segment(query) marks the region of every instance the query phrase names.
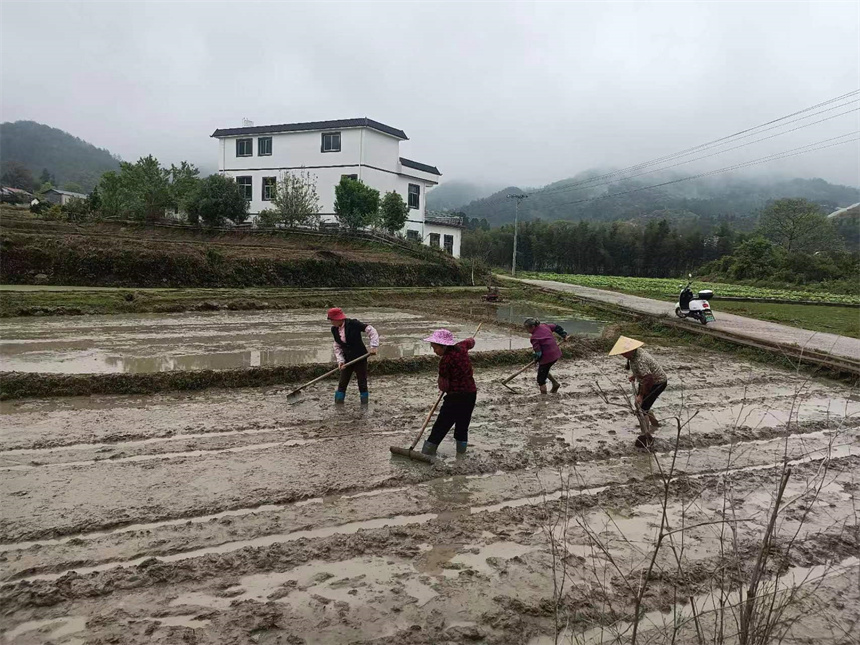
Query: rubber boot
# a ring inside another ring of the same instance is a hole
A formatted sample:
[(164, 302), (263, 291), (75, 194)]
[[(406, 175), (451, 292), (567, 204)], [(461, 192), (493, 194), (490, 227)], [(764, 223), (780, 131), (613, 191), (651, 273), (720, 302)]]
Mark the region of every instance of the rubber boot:
[(363, 405), (368, 405), (369, 401), (369, 392), (361, 392), (360, 395), (360, 404)]
[(465, 454), (467, 450), (468, 445), (468, 441), (456, 441), (456, 453), (459, 455)]
[(421, 449), (421, 453), (429, 456), (435, 456), (437, 452), (438, 444), (434, 444), (426, 440), (425, 440)]
[(339, 390), (335, 392), (335, 404), (344, 404), (345, 400), (345, 392), (339, 391)]
[(541, 395), (545, 395), (547, 394), (547, 390), (546, 385), (540, 385), (539, 388)]
[(652, 428), (659, 428), (660, 425), (658, 421), (652, 412), (649, 410), (647, 413), (648, 418)]
[(636, 448), (647, 450), (651, 450), (653, 443), (653, 437), (649, 434), (643, 434), (638, 436), (635, 442)]
[(550, 391), (552, 393), (556, 393), (560, 388), (560, 383), (555, 379), (551, 376), (548, 376), (548, 380), (552, 383), (552, 387)]

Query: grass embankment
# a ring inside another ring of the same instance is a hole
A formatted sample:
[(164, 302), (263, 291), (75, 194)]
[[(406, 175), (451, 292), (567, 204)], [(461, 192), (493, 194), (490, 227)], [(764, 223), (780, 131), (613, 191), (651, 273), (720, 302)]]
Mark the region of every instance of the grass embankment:
[[(721, 283), (697, 283), (693, 284), (697, 290), (710, 289), (716, 292), (711, 304), (718, 318), (721, 311), (810, 330), (860, 338), (860, 296), (837, 294), (827, 292), (773, 289), (768, 289)], [(670, 279), (531, 273), (524, 277), (546, 280), (551, 280), (656, 299), (671, 303), (677, 302), (679, 281)], [(739, 297), (844, 304), (845, 306), (746, 301), (720, 300), (719, 295), (727, 297)]]
[(431, 305), (449, 311), (453, 307), (482, 306), (481, 295), (487, 291), (483, 288), (456, 287), (417, 288), (413, 287), (371, 288), (323, 288), (307, 289), (285, 288), (205, 289), (198, 288), (176, 289), (141, 289), (107, 288), (94, 289), (72, 288), (63, 290), (38, 288), (0, 287), (0, 317), (56, 315), (158, 313), (229, 310), (237, 311), (318, 308), (322, 309), (334, 306), (372, 306), (387, 307)]
[(393, 286), (436, 286), (466, 284), (466, 273), (454, 259), (434, 250), (362, 239), (353, 236), (292, 232), (263, 233), (148, 226), (141, 224), (98, 223), (78, 224), (40, 220), (4, 213), (0, 233), (0, 282), (7, 284), (42, 284), (84, 286), (154, 287), (249, 287), (256, 286), (343, 287), (381, 284)]

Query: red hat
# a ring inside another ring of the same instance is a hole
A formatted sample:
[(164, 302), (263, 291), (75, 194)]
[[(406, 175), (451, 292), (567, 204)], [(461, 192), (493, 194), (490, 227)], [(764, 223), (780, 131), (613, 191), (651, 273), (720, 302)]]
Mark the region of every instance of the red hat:
[(327, 313), (327, 318), (332, 321), (344, 320), (346, 317), (342, 309), (340, 308), (330, 308)]

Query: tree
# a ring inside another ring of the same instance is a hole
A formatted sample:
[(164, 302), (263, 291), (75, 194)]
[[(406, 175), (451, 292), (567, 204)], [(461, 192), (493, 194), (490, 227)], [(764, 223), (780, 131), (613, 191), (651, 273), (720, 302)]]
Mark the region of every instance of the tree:
[(155, 221), (163, 219), (166, 209), (171, 206), (172, 201), (169, 182), (169, 171), (161, 167), (157, 159), (151, 155), (139, 159), (135, 164), (124, 162), (120, 164), (120, 178), (123, 196), (129, 211), (135, 218), (150, 221)]
[(265, 221), (267, 225), (282, 224), (286, 226), (313, 225), (317, 221), (320, 208), (319, 199), (316, 188), (316, 176), (312, 175), (307, 171), (301, 171), (297, 173), (289, 172), (282, 173), (279, 180), (275, 183), (272, 203), (274, 207)]
[(172, 205), (177, 211), (186, 209), (187, 202), (194, 193), (197, 187), (199, 181), (199, 169), (186, 161), (182, 161), (179, 167), (172, 165), (169, 171), (169, 186)]
[(244, 192), (232, 178), (218, 174), (214, 174), (198, 182), (194, 192), (189, 198), (186, 204), (187, 215), (190, 222), (194, 224), (202, 223), (208, 226), (221, 226), (227, 219), (237, 224), (246, 220), (249, 205), (244, 196)]
[(85, 189), (81, 185), (75, 182), (66, 182), (62, 187), (63, 190), (72, 192), (83, 193)]
[(335, 200), (334, 209), (338, 220), (342, 225), (354, 230), (369, 225), (379, 209), (379, 191), (373, 189), (361, 182), (344, 176), (335, 188)]
[(126, 203), (123, 183), (118, 172), (110, 171), (103, 174), (94, 192), (98, 195), (98, 204), (97, 209), (103, 217), (112, 218), (119, 218), (123, 212)]
[(834, 232), (831, 224), (825, 215), (821, 213), (817, 205), (801, 198), (789, 198), (771, 202), (760, 215), (759, 226), (763, 235), (780, 246), (788, 253), (795, 251), (815, 251), (823, 249), (834, 240)]
[(0, 176), (0, 182), (2, 185), (23, 190), (30, 192), (35, 188), (35, 182), (32, 173), (27, 167), (20, 163), (12, 161), (4, 161), (2, 165), (2, 176)]
[(381, 223), (385, 230), (393, 234), (401, 230), (407, 221), (409, 208), (399, 193), (392, 191), (385, 194), (381, 201), (380, 207)]
[(40, 183), (42, 184), (49, 183), (53, 185), (57, 183), (54, 175), (49, 172), (47, 168), (43, 168), (43, 170), (40, 176)]

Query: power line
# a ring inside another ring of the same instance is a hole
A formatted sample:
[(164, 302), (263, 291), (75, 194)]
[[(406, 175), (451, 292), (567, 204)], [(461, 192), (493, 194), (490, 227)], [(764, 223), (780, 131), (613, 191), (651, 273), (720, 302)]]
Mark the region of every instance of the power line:
[(721, 150), (705, 155), (666, 166), (663, 166), (631, 175), (599, 183), (580, 186), (568, 186), (563, 189), (546, 191), (542, 191), (534, 194), (542, 195), (553, 194), (570, 190), (586, 190), (612, 184), (683, 165), (722, 154), (730, 151), (735, 150), (783, 135), (795, 131), (854, 112), (860, 111), (859, 107), (820, 120), (739, 145)]
[(609, 193), (599, 196), (561, 203), (556, 206), (571, 205), (600, 200), (634, 193), (701, 178), (764, 163), (771, 161), (800, 155), (860, 140), (860, 138), (850, 139), (817, 147), (821, 144), (834, 141), (849, 136), (860, 134), (859, 130), (811, 144), (772, 155), (715, 170), (686, 177), (615, 193)]
[(709, 148), (724, 144), (734, 139), (744, 138), (740, 135), (753, 136), (757, 134), (815, 116), (831, 110), (846, 106), (859, 99), (855, 98), (846, 103), (829, 108), (820, 112), (813, 114), (764, 130), (767, 126), (784, 121), (793, 117), (810, 112), (824, 106), (832, 104), (860, 94), (860, 90), (855, 90), (842, 95), (814, 105), (804, 109), (744, 130), (686, 149), (602, 175), (568, 185), (555, 190), (543, 191), (533, 191), (529, 194), (559, 192), (586, 184), (595, 182), (638, 170), (645, 167), (691, 154)]

